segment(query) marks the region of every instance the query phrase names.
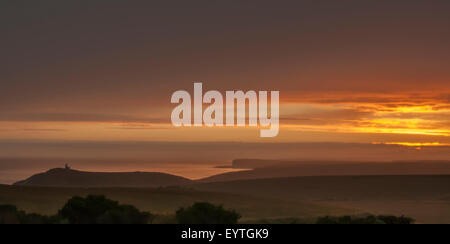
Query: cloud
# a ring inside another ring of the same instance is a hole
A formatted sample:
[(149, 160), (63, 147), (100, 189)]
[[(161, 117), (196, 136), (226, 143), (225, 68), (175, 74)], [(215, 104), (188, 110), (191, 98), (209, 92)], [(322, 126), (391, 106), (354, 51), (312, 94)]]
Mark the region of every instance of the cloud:
[(156, 124), (125, 124), (121, 126), (112, 127), (112, 129), (121, 130), (168, 130), (172, 128), (173, 127), (169, 124), (163, 125), (165, 124), (154, 125)]
[[(0, 160), (3, 166), (7, 165), (16, 166), (17, 162), (10, 160), (1, 160), (5, 158), (47, 158), (51, 155), (55, 158), (80, 160), (92, 158), (96, 160), (86, 160), (90, 162), (103, 159), (105, 164), (113, 162), (130, 165), (154, 162), (176, 162), (180, 163), (193, 162), (218, 162), (222, 163), (240, 158), (289, 159), (338, 160), (380, 160), (384, 161), (397, 160), (418, 160), (425, 159), (448, 160), (450, 154), (449, 147), (441, 148), (432, 147), (428, 150), (418, 151), (408, 151), (397, 145), (374, 145), (370, 143), (247, 143), (225, 142), (112, 142), (72, 142), (62, 141), (44, 142), (0, 141)], [(51, 160), (42, 160), (42, 163), (54, 162)], [(61, 163), (57, 159), (55, 163)]]
[(362, 106), (367, 104), (374, 105), (378, 105), (390, 108), (402, 106), (437, 105), (435, 106), (444, 105), (450, 105), (450, 94), (435, 91), (413, 92), (397, 92), (393, 91), (381, 93), (353, 92), (320, 91), (315, 91), (313, 92), (284, 92), (282, 98), (284, 103), (301, 103), (324, 104), (353, 104)]
[(138, 117), (130, 115), (104, 114), (98, 113), (100, 114), (68, 113), (22, 113), (18, 114), (0, 114), (0, 121), (23, 122), (127, 122), (146, 123), (161, 124), (170, 122), (167, 118), (167, 120), (158, 118), (150, 118)]
[(65, 132), (69, 130), (61, 129), (50, 129), (44, 128), (46, 129), (40, 128), (35, 128), (31, 129), (23, 129), (23, 131), (39, 132)]

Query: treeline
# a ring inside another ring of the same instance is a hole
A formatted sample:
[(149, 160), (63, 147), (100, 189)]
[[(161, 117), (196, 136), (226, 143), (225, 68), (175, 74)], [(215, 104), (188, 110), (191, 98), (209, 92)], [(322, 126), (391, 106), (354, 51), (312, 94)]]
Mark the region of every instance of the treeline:
[[(36, 214), (28, 214), (11, 205), (0, 205), (0, 224), (152, 224), (156, 216), (148, 212), (141, 211), (135, 207), (130, 205), (122, 205), (103, 196), (98, 196), (90, 195), (85, 198), (79, 197), (74, 197), (69, 200), (56, 215), (51, 216), (47, 216)], [(226, 210), (221, 206), (217, 206), (207, 203), (197, 203), (187, 208), (180, 208), (176, 213), (176, 218), (175, 222), (179, 224), (237, 224), (242, 215), (233, 210)]]
[(400, 225), (407, 225), (414, 224), (415, 220), (411, 218), (403, 216), (398, 217), (394, 216), (387, 216), (381, 215), (377, 216), (371, 215), (367, 215), (369, 216), (361, 217), (348, 216), (338, 217), (329, 217), (331, 216), (322, 217), (317, 220), (317, 224), (337, 224), (341, 225), (350, 224), (364, 225), (373, 224), (377, 224)]
[(147, 212), (142, 212), (133, 206), (129, 205), (120, 205), (118, 202), (110, 200), (103, 196), (87, 196), (86, 198), (76, 197), (71, 198), (56, 215), (51, 216), (47, 216), (36, 214), (28, 214), (23, 211), (18, 210), (17, 207), (10, 205), (6, 205), (0, 206), (0, 224), (145, 224), (150, 223), (153, 215)]
[[(11, 205), (0, 205), (0, 224), (152, 224), (158, 216), (154, 215), (149, 212), (141, 211), (133, 206), (120, 204), (103, 196), (98, 196), (90, 195), (84, 198), (80, 197), (73, 197), (60, 209), (56, 215), (51, 216), (47, 216), (36, 214), (30, 214), (20, 210), (16, 207)], [(196, 203), (191, 206), (186, 208), (181, 208), (176, 212), (175, 217), (170, 223), (179, 224), (237, 224), (242, 216), (234, 210), (230, 210), (226, 209), (222, 206), (218, 206), (208, 203)], [(415, 220), (403, 216), (399, 217), (391, 216), (374, 216), (370, 215), (365, 217), (353, 217), (349, 216), (339, 217), (322, 217), (317, 220), (317, 224), (413, 224)]]

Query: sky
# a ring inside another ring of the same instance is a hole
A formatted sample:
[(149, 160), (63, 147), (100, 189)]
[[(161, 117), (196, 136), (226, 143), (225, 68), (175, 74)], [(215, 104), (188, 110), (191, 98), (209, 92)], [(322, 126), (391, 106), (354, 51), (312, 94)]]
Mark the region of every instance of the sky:
[[(368, 1), (344, 0), (299, 0), (295, 1), (203, 0), (125, 1), (109, 0), (69, 1), (45, 0), (37, 1), (7, 0), (0, 3), (0, 142), (12, 150), (0, 150), (0, 157), (15, 157), (36, 156), (57, 157), (61, 154), (45, 143), (131, 143), (138, 142), (154, 149), (152, 142), (172, 142), (167, 147), (184, 143), (215, 142), (218, 148), (230, 150), (240, 143), (296, 143), (314, 145), (320, 150), (330, 148), (328, 143), (347, 144), (345, 152), (354, 152), (356, 144), (407, 148), (401, 155), (407, 158), (415, 158), (418, 150), (440, 150), (439, 159), (447, 158), (450, 147), (450, 50), (447, 45), (450, 41), (450, 3), (446, 0), (386, 0)], [(203, 82), (204, 90), (280, 91), (280, 135), (274, 138), (260, 138), (258, 128), (174, 128), (169, 121), (174, 105), (170, 103), (171, 94), (179, 89), (193, 92), (193, 82)], [(89, 150), (74, 149), (66, 154), (90, 154)], [(276, 157), (301, 157), (305, 155), (286, 155), (277, 150)], [(33, 155), (23, 152), (41, 146)], [(420, 159), (432, 158), (433, 153), (425, 153)], [(109, 152), (97, 153), (97, 157), (108, 157)]]

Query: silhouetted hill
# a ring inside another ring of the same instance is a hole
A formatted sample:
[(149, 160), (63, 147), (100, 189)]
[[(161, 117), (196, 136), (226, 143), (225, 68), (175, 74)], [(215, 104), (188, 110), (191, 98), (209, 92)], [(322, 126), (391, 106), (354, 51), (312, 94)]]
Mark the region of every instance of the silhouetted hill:
[(305, 176), (341, 176), (364, 175), (450, 175), (450, 162), (442, 161), (395, 162), (388, 163), (384, 162), (355, 162), (349, 163), (343, 162), (321, 161), (296, 161), (258, 160), (245, 159), (233, 161), (233, 168), (240, 169), (250, 169), (245, 171), (233, 172), (217, 175), (200, 180), (200, 182), (213, 182), (230, 181), (254, 179), (279, 178)]
[(247, 195), (260, 196), (271, 196), (279, 199), (302, 200), (316, 200), (337, 201), (350, 200), (354, 201), (371, 200), (438, 200), (447, 201), (450, 197), (450, 175), (428, 175), (404, 176), (393, 175), (389, 176), (323, 176), (279, 178), (230, 181), (195, 184), (191, 187), (204, 191), (223, 192)]
[(191, 183), (191, 180), (185, 178), (162, 173), (134, 172), (115, 173), (93, 172), (87, 172), (58, 168), (56, 169), (52, 169), (44, 173), (34, 175), (27, 179), (16, 183), (13, 185), (36, 186), (46, 186), (69, 187), (153, 187), (176, 186)]
[(374, 164), (380, 166), (386, 165), (395, 166), (402, 166), (406, 165), (409, 167), (412, 163), (414, 167), (415, 166), (422, 166), (422, 168), (430, 168), (433, 170), (435, 166), (445, 166), (450, 170), (450, 161), (446, 160), (400, 160), (388, 162), (366, 161), (361, 162), (355, 161), (342, 161), (320, 160), (275, 160), (253, 159), (235, 159), (232, 163), (232, 168), (237, 169), (254, 169), (259, 168), (278, 167), (311, 166), (315, 165), (317, 166), (324, 165), (328, 166), (337, 165), (344, 165), (353, 166), (362, 164), (370, 166)]
[(19, 181), (14, 185), (46, 186), (69, 187), (140, 187), (183, 186), (195, 183), (221, 182), (259, 179), (265, 179), (295, 177), (306, 176), (352, 176), (389, 175), (450, 175), (450, 162), (438, 161), (402, 162), (394, 162), (390, 163), (382, 162), (355, 162), (351, 163), (324, 161), (288, 161), (266, 160), (234, 160), (232, 167), (241, 169), (252, 168), (247, 170), (216, 175), (206, 178), (194, 181), (185, 178), (162, 173), (134, 172), (109, 173), (97, 172), (86, 172), (59, 168), (50, 170), (44, 173), (35, 175), (23, 181)]

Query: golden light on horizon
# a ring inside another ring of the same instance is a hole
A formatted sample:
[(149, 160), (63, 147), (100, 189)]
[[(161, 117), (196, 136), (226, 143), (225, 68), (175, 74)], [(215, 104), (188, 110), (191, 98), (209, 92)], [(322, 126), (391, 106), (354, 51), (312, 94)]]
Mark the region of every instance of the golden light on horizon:
[(388, 118), (384, 119), (365, 120), (361, 121), (362, 126), (356, 129), (356, 130), (360, 132), (371, 133), (377, 133), (400, 134), (428, 135), (435, 136), (450, 136), (450, 130), (445, 128), (430, 128), (430, 122), (426, 120), (420, 119), (401, 119)]
[[(377, 104), (367, 104), (363, 109), (353, 104), (290, 104), (281, 104), (280, 125), (282, 136), (275, 140), (280, 141), (295, 141), (296, 139), (304, 141), (309, 139), (314, 142), (315, 138), (289, 135), (289, 132), (307, 133), (309, 132), (330, 133), (330, 139), (332, 134), (348, 133), (355, 134), (386, 134), (436, 136), (450, 137), (450, 129), (445, 121), (448, 111), (447, 109), (438, 110), (431, 106), (396, 107), (387, 112), (380, 104), (377, 112), (368, 112), (364, 110), (370, 105), (376, 108)], [(163, 121), (158, 123), (146, 122), (88, 121), (44, 121), (40, 122), (12, 121), (10, 122), (2, 122), (2, 139), (30, 139), (73, 140), (164, 140), (176, 141), (180, 140), (185, 141), (191, 138), (208, 141), (225, 141), (234, 140), (259, 141), (259, 136), (255, 131), (262, 127), (251, 128), (247, 126), (242, 127), (234, 126), (221, 126), (212, 128), (202, 127), (191, 127), (175, 128), (169, 123)], [(151, 114), (163, 118), (165, 113)]]
[(411, 147), (435, 147), (446, 146), (450, 146), (450, 143), (441, 143), (437, 142), (427, 143), (423, 143), (417, 142), (419, 143), (403, 142), (387, 142), (385, 143), (372, 143), (375, 144), (394, 145), (397, 145)]
[[(76, 114), (32, 114), (28, 117), (18, 117), (14, 120), (0, 122), (1, 130), (0, 140), (51, 140), (78, 141), (82, 140), (93, 141), (233, 141), (259, 142), (338, 141), (368, 143), (375, 141), (374, 137), (378, 138), (387, 137), (382, 142), (394, 141), (418, 143), (436, 142), (450, 143), (450, 127), (448, 121), (450, 114), (450, 104), (444, 100), (431, 97), (428, 93), (418, 96), (418, 100), (411, 100), (412, 95), (404, 94), (356, 94), (354, 98), (346, 94), (321, 93), (314, 96), (321, 100), (310, 101), (311, 97), (298, 95), (296, 101), (282, 102), (280, 106), (280, 136), (271, 140), (260, 140), (258, 131), (261, 127), (240, 126), (190, 127), (175, 128), (170, 123), (170, 112), (172, 108), (170, 104), (146, 111), (140, 110), (136, 112), (124, 111), (122, 115), (120, 111), (97, 115), (91, 114), (80, 117)], [(438, 94), (435, 97), (446, 97)], [(72, 121), (73, 117), (80, 120)]]

